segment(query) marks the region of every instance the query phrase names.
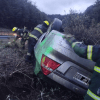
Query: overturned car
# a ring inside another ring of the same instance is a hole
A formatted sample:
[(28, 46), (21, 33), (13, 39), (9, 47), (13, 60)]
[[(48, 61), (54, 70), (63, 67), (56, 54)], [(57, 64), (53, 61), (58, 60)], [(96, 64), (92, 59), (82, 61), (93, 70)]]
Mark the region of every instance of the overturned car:
[(34, 70), (34, 73), (37, 75), (39, 75), (39, 73), (43, 73), (41, 75), (45, 76), (69, 89), (76, 93), (84, 95), (88, 89), (89, 83), (91, 79), (92, 74), (95, 63), (89, 60), (79, 57), (73, 50), (69, 44), (69, 42), (64, 39), (63, 36), (64, 36), (63, 32), (60, 32), (61, 27), (62, 25), (62, 21), (56, 18), (54, 20), (49, 27), (47, 32), (42, 35), (39, 39), (34, 49), (35, 51), (36, 62), (36, 66)]

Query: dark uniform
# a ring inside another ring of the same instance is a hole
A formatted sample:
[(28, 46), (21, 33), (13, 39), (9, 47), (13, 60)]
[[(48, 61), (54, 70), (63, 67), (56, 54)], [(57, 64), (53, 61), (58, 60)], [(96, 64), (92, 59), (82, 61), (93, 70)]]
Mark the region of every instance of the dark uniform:
[[(30, 59), (35, 59), (34, 51), (34, 47), (38, 40), (41, 35), (45, 32), (46, 32), (49, 25), (49, 22), (48, 21), (44, 21), (43, 24), (41, 24), (37, 25), (31, 33), (32, 34), (29, 34), (28, 46), (28, 50), (26, 60), (26, 62), (30, 62), (32, 60)], [(45, 23), (46, 22), (48, 23)]]
[(79, 42), (73, 37), (69, 37), (65, 36), (67, 40), (68, 42), (69, 40), (69, 42), (76, 53), (80, 56), (84, 58), (92, 60), (96, 62), (95, 66), (94, 67), (94, 71), (90, 82), (88, 90), (84, 98), (84, 100), (100, 100), (100, 45), (93, 45), (95, 46), (91, 45), (86, 45), (81, 42)]
[(15, 39), (14, 38), (13, 42), (16, 42), (18, 38), (21, 38), (20, 44), (21, 42), (22, 49), (25, 49), (25, 44), (26, 40), (30, 39), (29, 38), (29, 34), (28, 30), (24, 29), (17, 29), (16, 31), (17, 35)]

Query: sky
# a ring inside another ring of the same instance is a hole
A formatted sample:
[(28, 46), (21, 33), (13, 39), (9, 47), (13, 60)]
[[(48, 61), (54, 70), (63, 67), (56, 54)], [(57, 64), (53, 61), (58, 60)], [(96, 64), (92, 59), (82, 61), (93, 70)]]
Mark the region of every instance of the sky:
[(71, 9), (74, 10), (79, 13), (81, 12), (82, 13), (88, 8), (86, 7), (90, 7), (89, 6), (94, 4), (96, 0), (28, 0), (30, 1), (37, 6), (37, 8), (41, 11), (46, 13), (47, 14), (61, 14), (62, 15), (69, 14)]

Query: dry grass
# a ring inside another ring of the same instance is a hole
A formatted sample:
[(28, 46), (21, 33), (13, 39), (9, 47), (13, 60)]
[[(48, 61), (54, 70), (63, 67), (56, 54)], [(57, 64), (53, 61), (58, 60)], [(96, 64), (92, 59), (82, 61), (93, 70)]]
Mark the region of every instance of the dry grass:
[[(63, 100), (61, 99), (66, 100), (83, 100), (83, 97), (78, 95), (77, 95), (69, 90), (62, 87), (59, 87), (51, 86), (47, 83), (37, 77), (33, 74), (33, 65), (24, 62), (27, 49), (27, 48), (23, 51), (19, 48), (13, 45), (14, 46), (3, 48), (0, 49), (0, 100)], [(3, 47), (4, 47), (4, 43), (5, 45), (8, 41), (12, 41), (10, 40), (0, 41), (1, 45), (0, 46)]]
[(69, 34), (69, 33), (74, 35), (76, 38), (77, 39), (80, 41), (84, 41), (85, 44), (90, 45), (96, 45), (100, 44), (100, 23), (96, 23), (94, 19), (90, 20), (89, 17), (82, 15), (74, 14), (69, 15), (71, 16), (70, 20), (69, 25), (65, 25), (67, 26), (65, 29), (65, 34)]

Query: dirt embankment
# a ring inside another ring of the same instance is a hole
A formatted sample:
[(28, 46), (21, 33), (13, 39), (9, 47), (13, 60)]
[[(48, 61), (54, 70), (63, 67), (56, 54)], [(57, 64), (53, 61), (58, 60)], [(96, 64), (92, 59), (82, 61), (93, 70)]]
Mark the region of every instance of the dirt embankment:
[(17, 45), (15, 47), (14, 45), (10, 47), (2, 48), (9, 40), (2, 41), (0, 40), (0, 74), (0, 100), (83, 100), (83, 97), (78, 95), (74, 93), (69, 90), (62, 87), (59, 87), (51, 86), (42, 80), (37, 77), (33, 74), (33, 68), (32, 64), (29, 64), (24, 62), (26, 53), (27, 51), (27, 47), (24, 51), (20, 49)]

